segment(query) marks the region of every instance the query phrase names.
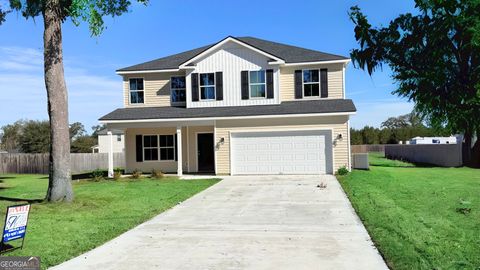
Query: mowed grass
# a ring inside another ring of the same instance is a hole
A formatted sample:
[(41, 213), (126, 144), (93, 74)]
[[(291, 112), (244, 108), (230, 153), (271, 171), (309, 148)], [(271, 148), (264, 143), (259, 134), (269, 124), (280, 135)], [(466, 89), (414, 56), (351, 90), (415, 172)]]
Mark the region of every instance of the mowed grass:
[[(340, 176), (339, 180), (378, 248), (392, 269), (480, 269), (480, 170), (468, 168), (417, 167), (409, 163), (385, 159), (379, 154), (369, 154), (371, 167), (369, 171), (355, 170), (347, 176)], [(470, 213), (460, 213), (459, 208), (470, 209)]]
[[(75, 198), (74, 203), (33, 203), (31, 208), (24, 248), (7, 254), (11, 256), (40, 256), (43, 269), (60, 263), (90, 250), (183, 201), (219, 181), (215, 179), (197, 180), (186, 181), (175, 178), (167, 178), (159, 180), (142, 179), (138, 180), (102, 181), (98, 182), (86, 181), (77, 181), (73, 183)], [(28, 199), (41, 199), (45, 197), (48, 181), (48, 177), (41, 175), (0, 175), (0, 197), (4, 197)], [(0, 214), (3, 218), (7, 206), (22, 203), (0, 199)]]

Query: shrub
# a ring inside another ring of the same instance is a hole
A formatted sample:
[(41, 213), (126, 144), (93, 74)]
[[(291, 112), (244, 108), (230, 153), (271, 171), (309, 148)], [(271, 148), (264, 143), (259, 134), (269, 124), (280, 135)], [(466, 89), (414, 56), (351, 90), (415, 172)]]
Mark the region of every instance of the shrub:
[(114, 180), (119, 180), (121, 178), (122, 174), (122, 169), (120, 168), (116, 168), (115, 167), (113, 176)]
[(142, 174), (142, 172), (140, 170), (136, 169), (132, 172), (131, 179), (137, 179), (141, 178)]
[(98, 169), (97, 169), (93, 171), (92, 170), (91, 176), (92, 180), (96, 182), (100, 181), (104, 179), (104, 172), (102, 170)]
[(337, 172), (338, 175), (347, 175), (349, 173), (348, 169), (344, 166), (343, 166), (339, 168)]
[(161, 170), (153, 169), (151, 173), (151, 178), (156, 179), (160, 179), (164, 177), (164, 173)]

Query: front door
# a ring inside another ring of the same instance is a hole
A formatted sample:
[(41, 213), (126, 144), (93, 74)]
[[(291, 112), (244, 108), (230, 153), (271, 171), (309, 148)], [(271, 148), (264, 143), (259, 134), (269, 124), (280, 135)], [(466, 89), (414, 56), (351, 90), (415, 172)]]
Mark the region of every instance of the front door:
[(214, 172), (214, 138), (213, 133), (198, 133), (197, 136), (197, 148), (198, 172)]

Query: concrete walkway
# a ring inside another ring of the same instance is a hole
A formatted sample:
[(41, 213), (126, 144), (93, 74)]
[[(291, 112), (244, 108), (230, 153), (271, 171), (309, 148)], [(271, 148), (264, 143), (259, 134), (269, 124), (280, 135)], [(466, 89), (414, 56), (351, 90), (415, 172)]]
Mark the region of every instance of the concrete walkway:
[[(227, 177), (222, 181), (170, 210), (127, 232), (107, 243), (89, 252), (55, 267), (56, 269), (239, 269), (388, 269), (371, 241), (364, 227), (355, 213), (336, 179), (332, 176), (243, 176), (241, 177)], [(322, 190), (316, 186), (322, 182), (328, 186)]]

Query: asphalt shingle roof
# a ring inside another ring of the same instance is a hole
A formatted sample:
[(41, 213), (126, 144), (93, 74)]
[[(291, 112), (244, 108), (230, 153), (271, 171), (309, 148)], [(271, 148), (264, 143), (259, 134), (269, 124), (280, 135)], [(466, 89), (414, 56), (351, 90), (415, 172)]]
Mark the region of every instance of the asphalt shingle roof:
[(162, 119), (200, 118), (217, 117), (251, 116), (272, 115), (299, 114), (326, 113), (355, 112), (356, 109), (351, 99), (327, 99), (323, 100), (293, 101), (283, 102), (277, 105), (236, 106), (228, 107), (191, 108), (175, 107), (152, 107), (124, 108), (118, 109), (100, 118), (101, 121), (118, 120)]
[[(321, 61), (342, 60), (349, 59), (346, 57), (322, 52), (303, 48), (284, 44), (251, 37), (236, 37), (236, 39), (248, 44), (258, 49), (282, 59), (287, 63), (296, 63)], [(180, 65), (201, 53), (211, 47), (215, 45), (214, 43), (209, 45), (184, 52), (165, 57), (139, 64), (119, 69), (118, 71), (128, 71), (151, 70), (177, 69)]]

